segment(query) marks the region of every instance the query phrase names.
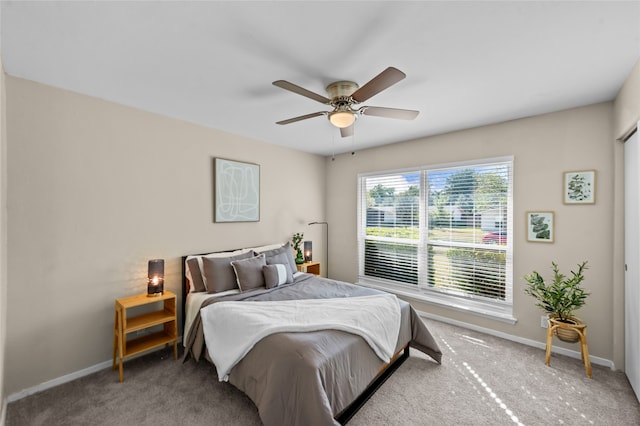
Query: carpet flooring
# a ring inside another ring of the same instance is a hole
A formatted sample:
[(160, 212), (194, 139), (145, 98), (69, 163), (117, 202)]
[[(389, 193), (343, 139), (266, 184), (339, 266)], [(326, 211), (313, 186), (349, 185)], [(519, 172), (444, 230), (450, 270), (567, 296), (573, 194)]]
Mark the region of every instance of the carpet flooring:
[[(593, 379), (587, 378), (581, 360), (553, 354), (550, 367), (544, 364), (545, 351), (470, 330), (431, 320), (424, 320), (444, 353), (442, 366), (413, 348), (410, 357), (349, 422), (350, 426), (396, 425), (640, 425), (640, 406), (624, 374), (599, 366), (593, 366)], [(124, 383), (118, 383), (118, 373), (107, 369), (8, 404), (5, 423), (10, 426), (67, 425), (261, 425), (256, 408), (246, 396), (231, 385), (217, 381), (214, 367), (207, 363), (173, 361), (170, 351), (162, 350), (124, 363)]]

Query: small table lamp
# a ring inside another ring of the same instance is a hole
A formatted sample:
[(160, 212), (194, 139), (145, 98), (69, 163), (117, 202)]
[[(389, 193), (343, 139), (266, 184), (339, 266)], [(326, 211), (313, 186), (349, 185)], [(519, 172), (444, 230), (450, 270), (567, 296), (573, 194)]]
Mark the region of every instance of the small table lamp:
[(312, 242), (310, 241), (304, 241), (304, 260), (307, 262), (312, 261)]
[(154, 259), (148, 261), (148, 277), (147, 296), (158, 296), (163, 294), (164, 288), (164, 259)]

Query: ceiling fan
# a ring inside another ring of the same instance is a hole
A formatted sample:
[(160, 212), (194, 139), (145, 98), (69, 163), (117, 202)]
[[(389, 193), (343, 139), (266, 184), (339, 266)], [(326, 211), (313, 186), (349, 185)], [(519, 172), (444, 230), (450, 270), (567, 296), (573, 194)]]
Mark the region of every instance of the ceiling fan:
[(283, 125), (319, 116), (327, 116), (331, 123), (340, 129), (342, 137), (353, 136), (353, 125), (358, 115), (367, 115), (407, 120), (411, 120), (418, 116), (419, 111), (402, 109), (370, 106), (362, 106), (357, 109), (353, 106), (363, 102), (407, 77), (403, 72), (393, 67), (389, 67), (361, 87), (357, 83), (350, 81), (336, 81), (325, 87), (329, 97), (323, 96), (284, 80), (273, 81), (273, 85), (309, 98), (332, 107), (333, 111), (322, 111), (304, 115), (276, 122)]

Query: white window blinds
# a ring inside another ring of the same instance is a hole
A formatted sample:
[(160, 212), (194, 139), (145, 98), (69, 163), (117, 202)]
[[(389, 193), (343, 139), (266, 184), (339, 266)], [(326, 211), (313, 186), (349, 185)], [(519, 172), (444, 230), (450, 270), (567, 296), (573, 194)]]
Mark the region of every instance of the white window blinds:
[(410, 284), (418, 284), (418, 249), (420, 237), (420, 172), (410, 172), (401, 174), (380, 175), (365, 179), (365, 202), (366, 208), (362, 209), (364, 226), (364, 268), (365, 274), (374, 277), (403, 282)]
[(490, 161), (454, 166), (426, 168), (399, 172), (371, 174), (360, 176), (360, 278), (371, 279), (391, 285), (412, 286), (423, 291), (456, 298), (476, 299), (501, 304), (512, 304), (511, 256), (512, 192), (512, 159), (500, 161)]

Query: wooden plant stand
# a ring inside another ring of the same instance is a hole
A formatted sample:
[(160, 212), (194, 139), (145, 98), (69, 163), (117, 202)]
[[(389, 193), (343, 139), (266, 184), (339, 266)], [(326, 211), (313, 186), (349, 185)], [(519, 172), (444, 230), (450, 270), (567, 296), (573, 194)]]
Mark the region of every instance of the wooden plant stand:
[(579, 340), (581, 347), (581, 352), (582, 360), (585, 366), (586, 374), (589, 378), (592, 378), (592, 371), (589, 357), (586, 333), (587, 325), (583, 323), (577, 324), (570, 324), (557, 321), (553, 321), (550, 319), (548, 323), (548, 327), (546, 347), (546, 355), (545, 364), (550, 365), (552, 342), (555, 331), (559, 328), (571, 329), (577, 332), (579, 336)]

